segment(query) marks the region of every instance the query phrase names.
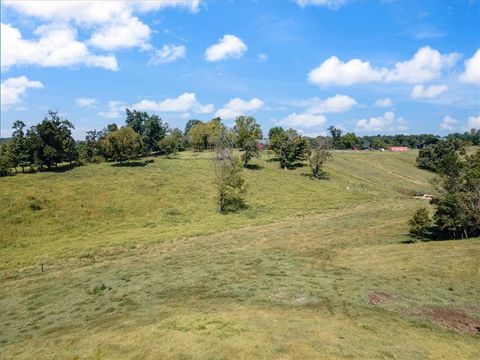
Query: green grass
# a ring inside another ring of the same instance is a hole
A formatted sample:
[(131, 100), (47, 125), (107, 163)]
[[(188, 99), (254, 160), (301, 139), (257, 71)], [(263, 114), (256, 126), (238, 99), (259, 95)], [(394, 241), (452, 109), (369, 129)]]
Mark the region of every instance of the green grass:
[[(430, 174), (414, 167), (415, 153), (339, 152), (328, 166), (329, 180), (310, 180), (306, 166), (287, 172), (265, 158), (256, 161), (260, 170), (245, 170), (249, 191), (247, 199), (248, 208), (236, 214), (217, 214), (209, 152), (196, 156), (182, 152), (177, 159), (159, 159), (143, 167), (114, 167), (104, 164), (81, 167), (68, 172), (27, 175), (0, 179), (1, 225), (0, 358), (82, 359), (86, 358), (247, 359), (391, 358), (396, 359), (479, 358), (478, 336), (446, 329), (411, 313), (427, 308), (465, 309), (473, 318), (480, 317), (479, 263), (480, 239), (407, 244), (407, 220), (422, 201), (412, 199), (410, 191), (428, 191)], [(367, 297), (373, 290), (392, 294), (390, 301), (370, 305)], [(43, 274), (38, 265), (41, 261), (47, 264)]]

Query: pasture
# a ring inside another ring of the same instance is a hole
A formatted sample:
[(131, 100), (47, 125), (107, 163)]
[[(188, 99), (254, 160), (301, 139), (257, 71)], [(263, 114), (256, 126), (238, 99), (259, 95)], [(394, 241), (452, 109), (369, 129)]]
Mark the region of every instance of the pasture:
[(107, 163), (80, 167), (73, 170), (20, 175), (0, 179), (0, 359), (29, 359), (305, 359), (358, 358), (407, 359), (479, 359), (480, 297), (480, 239), (410, 243), (407, 221), (417, 207), (429, 204), (412, 198), (415, 191), (430, 192), (429, 173), (415, 167), (416, 152), (403, 153), (338, 151), (326, 168), (329, 178), (317, 181), (308, 176), (309, 167), (299, 165), (293, 170), (283, 170), (265, 154), (244, 172), (248, 188), (245, 210), (224, 215), (217, 213), (210, 153), (183, 152), (171, 159), (159, 157), (152, 163), (137, 162), (124, 167)]

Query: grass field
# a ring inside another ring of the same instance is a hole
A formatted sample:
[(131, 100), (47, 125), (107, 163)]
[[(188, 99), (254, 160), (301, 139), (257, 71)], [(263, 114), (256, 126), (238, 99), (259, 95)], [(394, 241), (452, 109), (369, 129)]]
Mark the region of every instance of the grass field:
[(0, 179), (0, 282), (0, 359), (125, 359), (317, 359), (321, 358), (480, 359), (479, 335), (476, 326), (480, 326), (480, 239), (409, 244), (407, 220), (415, 209), (424, 203), (411, 197), (411, 191), (430, 191), (429, 173), (415, 168), (415, 153), (338, 152), (327, 166), (328, 180), (311, 180), (307, 166), (286, 172), (265, 156), (255, 161), (256, 169), (244, 171), (248, 185), (247, 208), (235, 214), (219, 215), (216, 209), (210, 153), (195, 155), (185, 151), (174, 159), (159, 158), (146, 166), (117, 167), (107, 163), (76, 168), (67, 172), (23, 175)]

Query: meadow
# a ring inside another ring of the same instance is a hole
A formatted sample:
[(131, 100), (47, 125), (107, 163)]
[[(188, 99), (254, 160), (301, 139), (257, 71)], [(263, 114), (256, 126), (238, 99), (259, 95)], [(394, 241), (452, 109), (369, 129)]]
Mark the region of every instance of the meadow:
[(480, 323), (480, 239), (410, 243), (407, 221), (415, 209), (429, 204), (413, 198), (415, 191), (431, 192), (430, 173), (415, 167), (416, 151), (404, 153), (337, 151), (326, 167), (328, 178), (317, 181), (308, 176), (309, 167), (301, 166), (285, 171), (265, 153), (244, 172), (248, 188), (246, 208), (236, 213), (218, 214), (210, 152), (184, 152), (171, 159), (159, 157), (152, 163), (136, 162), (124, 167), (106, 163), (79, 167), (72, 170), (20, 175), (0, 179), (0, 359), (305, 359), (358, 358), (405, 359), (480, 359), (479, 335)]

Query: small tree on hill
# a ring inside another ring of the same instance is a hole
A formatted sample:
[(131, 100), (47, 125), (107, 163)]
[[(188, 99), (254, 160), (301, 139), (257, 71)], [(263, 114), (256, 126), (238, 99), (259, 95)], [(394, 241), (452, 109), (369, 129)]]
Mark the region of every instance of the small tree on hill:
[(289, 129), (285, 131), (281, 128), (277, 128), (274, 132), (270, 131), (271, 136), (270, 141), (270, 147), (276, 154), (282, 168), (287, 169), (295, 162), (304, 158), (308, 149), (308, 142), (306, 138), (298, 134), (296, 130), (292, 129)]
[(235, 121), (235, 125), (233, 131), (235, 135), (237, 144), (243, 152), (242, 159), (244, 167), (247, 167), (249, 161), (254, 157), (259, 157), (259, 151), (257, 145), (257, 140), (261, 139), (263, 135), (259, 124), (256, 122), (254, 117), (248, 116), (238, 116)]
[(422, 207), (417, 210), (412, 217), (407, 223), (411, 226), (409, 231), (411, 235), (416, 237), (420, 237), (423, 242), (425, 237), (429, 232), (430, 228), (432, 225), (432, 220), (426, 208)]
[(309, 156), (309, 164), (312, 172), (312, 176), (316, 178), (321, 178), (324, 174), (323, 166), (328, 160), (332, 158), (332, 154), (331, 150), (332, 146), (330, 139), (318, 137), (320, 138), (317, 138)]
[(139, 134), (137, 133), (130, 127), (125, 126), (115, 131), (111, 132), (106, 135), (105, 139), (101, 140), (102, 148), (103, 151), (108, 158), (121, 163), (130, 159), (137, 158), (141, 154), (142, 148), (142, 140)]
[(242, 174), (242, 165), (239, 159), (233, 153), (228, 143), (228, 140), (222, 141), (222, 139), (227, 135), (221, 135), (221, 138), (217, 146), (214, 159), (215, 181), (218, 193), (218, 208), (219, 212), (224, 213), (230, 211), (234, 211), (244, 206), (244, 200), (246, 193), (245, 181)]

